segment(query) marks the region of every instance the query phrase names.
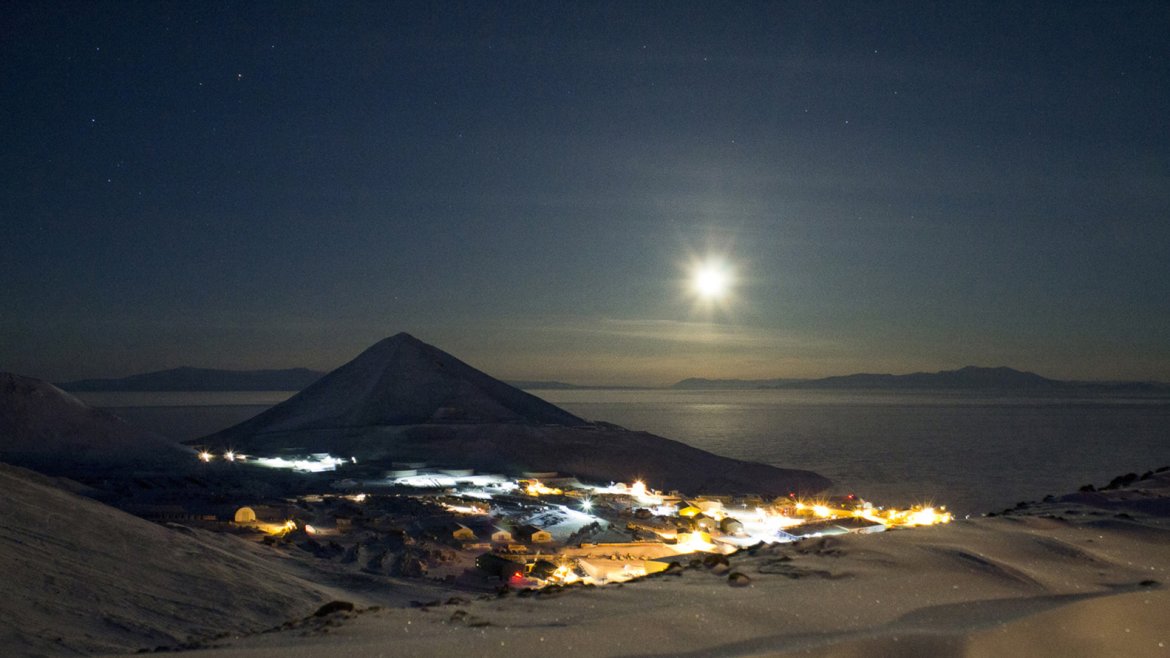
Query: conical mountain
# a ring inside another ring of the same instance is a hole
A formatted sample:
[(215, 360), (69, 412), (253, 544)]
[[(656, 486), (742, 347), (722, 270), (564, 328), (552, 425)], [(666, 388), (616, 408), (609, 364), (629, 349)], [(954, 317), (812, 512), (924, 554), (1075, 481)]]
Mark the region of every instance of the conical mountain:
[(491, 377), (454, 357), (405, 333), (400, 333), (377, 343), (293, 397), (256, 417), (223, 432), (226, 437), (276, 432), (338, 429), (442, 423), (507, 423), (568, 426), (585, 425), (585, 421), (543, 400)]
[(777, 468), (723, 457), (665, 438), (608, 424), (589, 422), (477, 370), (442, 351), (402, 332), (378, 343), (290, 399), (241, 424), (192, 442), (216, 451), (230, 448), (256, 457), (323, 452), (353, 457), (368, 470), (396, 461), (425, 462), (435, 466), (517, 474), (526, 471), (558, 471), (598, 483), (648, 478), (655, 486), (693, 492), (751, 492), (776, 495), (793, 491), (814, 492), (828, 488), (830, 481), (810, 471)]
[(72, 473), (78, 470), (131, 465), (165, 465), (190, 459), (191, 450), (155, 434), (132, 426), (110, 413), (89, 407), (81, 401), (46, 381), (0, 371), (0, 460), (52, 473)]

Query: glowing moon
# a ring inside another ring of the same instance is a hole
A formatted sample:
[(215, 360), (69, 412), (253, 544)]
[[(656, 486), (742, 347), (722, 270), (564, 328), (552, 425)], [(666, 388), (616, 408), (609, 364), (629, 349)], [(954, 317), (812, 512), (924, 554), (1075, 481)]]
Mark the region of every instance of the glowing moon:
[(730, 273), (724, 264), (716, 262), (707, 262), (696, 267), (692, 276), (692, 288), (699, 297), (708, 300), (717, 300), (727, 296), (732, 283)]

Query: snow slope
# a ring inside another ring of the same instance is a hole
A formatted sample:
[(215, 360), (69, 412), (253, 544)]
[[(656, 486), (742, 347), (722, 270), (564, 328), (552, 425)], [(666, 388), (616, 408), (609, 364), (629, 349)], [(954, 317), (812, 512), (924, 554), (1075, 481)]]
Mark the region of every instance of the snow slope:
[(0, 572), (3, 576), (0, 609), (0, 653), (11, 655), (129, 652), (232, 633), (255, 632), (313, 612), (329, 596), (318, 587), (286, 572), (269, 548), (226, 535), (160, 526), (55, 487), (46, 477), (0, 463), (0, 498), (5, 501), (0, 521)]
[(135, 428), (110, 413), (89, 407), (73, 396), (45, 381), (13, 374), (0, 372), (0, 460), (52, 473), (68, 473), (79, 467), (110, 467), (161, 464), (191, 460), (191, 450), (155, 434)]

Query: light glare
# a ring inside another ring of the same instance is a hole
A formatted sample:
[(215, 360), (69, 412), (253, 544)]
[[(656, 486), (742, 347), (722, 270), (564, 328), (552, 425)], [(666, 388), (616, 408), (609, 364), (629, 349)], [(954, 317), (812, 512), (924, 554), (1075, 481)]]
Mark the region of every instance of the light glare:
[(730, 278), (725, 269), (718, 265), (709, 263), (702, 266), (695, 272), (693, 283), (695, 290), (702, 298), (715, 299), (723, 297), (727, 293), (730, 283)]

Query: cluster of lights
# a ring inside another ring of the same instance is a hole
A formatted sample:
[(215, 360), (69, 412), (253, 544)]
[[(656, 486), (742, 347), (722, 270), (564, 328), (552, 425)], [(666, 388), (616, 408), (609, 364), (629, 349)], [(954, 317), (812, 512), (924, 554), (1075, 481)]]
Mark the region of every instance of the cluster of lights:
[(441, 505), (448, 511), (459, 514), (472, 515), (481, 515), (486, 514), (485, 509), (470, 506), (457, 505), (445, 502)]
[(274, 523), (252, 522), (253, 527), (255, 527), (270, 535), (278, 536), (282, 536), (292, 531), (297, 529), (298, 525), (295, 521), (290, 519), (282, 523)]
[[(734, 519), (742, 526), (739, 530), (714, 537), (697, 526), (691, 531), (668, 529), (654, 530), (673, 554), (681, 555), (698, 552), (730, 554), (740, 547), (762, 542), (769, 543), (791, 541), (795, 538), (783, 530), (812, 521), (864, 519), (884, 528), (928, 526), (949, 523), (954, 518), (945, 508), (921, 505), (903, 509), (877, 508), (850, 495), (844, 503), (838, 504), (822, 501), (791, 500), (790, 504), (735, 512)], [(584, 487), (595, 495), (624, 496), (659, 515), (694, 519), (703, 516), (719, 522), (732, 517), (719, 501), (697, 498), (691, 503), (674, 506), (678, 500), (648, 487), (645, 482), (639, 480), (630, 485), (619, 483), (602, 486)], [(560, 565), (546, 578), (532, 580), (522, 577), (522, 581), (540, 586), (555, 584), (618, 582), (645, 575), (647, 567), (625, 563), (620, 570), (593, 573), (587, 566), (573, 565), (571, 560)], [(491, 487), (504, 491), (519, 489), (532, 497), (564, 495), (563, 491), (534, 479), (506, 481), (498, 476), (426, 476), (428, 482), (416, 481), (424, 476), (397, 479), (395, 483), (418, 486), (433, 485), (429, 478), (458, 480), (464, 483)], [(304, 459), (254, 458), (229, 450), (220, 455), (228, 462), (249, 460), (256, 465), (308, 472), (331, 471), (348, 461), (356, 463), (354, 458), (348, 460), (321, 453)], [(298, 528), (296, 521), (289, 520), (282, 524), (272, 524), (264, 530), (273, 534), (285, 534)], [(449, 511), (464, 514), (484, 514), (482, 507), (443, 503)], [(594, 501), (586, 495), (580, 502), (580, 508), (587, 513), (594, 508)], [(203, 462), (213, 461), (218, 456), (204, 449), (197, 456)], [(352, 494), (344, 497), (354, 502), (364, 502), (367, 494)], [(491, 500), (490, 494), (482, 493), (478, 497)], [(311, 535), (317, 529), (306, 526)]]
[[(600, 496), (614, 496), (618, 507), (643, 508), (660, 517), (677, 517), (691, 520), (690, 529), (680, 529), (669, 523), (639, 524), (639, 530), (654, 533), (661, 542), (660, 554), (684, 555), (698, 552), (726, 554), (759, 543), (784, 543), (824, 533), (840, 533), (856, 527), (848, 521), (867, 520), (873, 524), (871, 531), (949, 523), (953, 517), (944, 508), (922, 505), (901, 509), (878, 508), (851, 495), (839, 500), (799, 500), (794, 493), (790, 500), (736, 510), (726, 509), (722, 501), (700, 497), (686, 500), (652, 489), (641, 479), (630, 484), (612, 483), (606, 486), (583, 485), (567, 492), (533, 479), (508, 481), (511, 489), (533, 497), (566, 495), (578, 498), (577, 508), (591, 516)], [(508, 583), (513, 587), (541, 587), (576, 583), (597, 584), (620, 582), (644, 575), (663, 564), (641, 560), (622, 560), (615, 557), (569, 557), (565, 554), (562, 563), (546, 576), (516, 574)], [(471, 505), (444, 503), (448, 510), (464, 514), (484, 512)], [(718, 525), (730, 518), (737, 523), (721, 532), (709, 525), (712, 520)], [(809, 532), (799, 533), (791, 529), (807, 524)], [(603, 568), (597, 560), (611, 563)], [(462, 483), (472, 484), (467, 477)]]
[(930, 506), (915, 506), (905, 510), (891, 509), (866, 515), (865, 518), (880, 522), (891, 527), (901, 526), (906, 527), (926, 526), (950, 523), (953, 519), (952, 514), (943, 507), (936, 509)]
[(582, 579), (577, 575), (573, 568), (566, 564), (562, 564), (555, 569), (548, 579), (549, 583), (554, 584), (569, 585), (577, 582)]
[(590, 487), (595, 494), (604, 494), (628, 496), (634, 499), (643, 506), (655, 506), (663, 504), (663, 497), (661, 492), (649, 488), (643, 480), (638, 480), (629, 486), (621, 482), (611, 484), (607, 486), (596, 486)]
[[(243, 462), (249, 459), (247, 455), (229, 449), (222, 453), (221, 458), (228, 462)], [(199, 460), (205, 463), (209, 463), (217, 458), (215, 454), (207, 450), (201, 450), (197, 455)]]
[(798, 500), (793, 506), (798, 515), (810, 515), (819, 519), (829, 519), (862, 518), (887, 527), (911, 527), (944, 524), (953, 521), (953, 515), (946, 510), (945, 506), (937, 508), (929, 505), (917, 505), (904, 509), (886, 509), (873, 507), (870, 503), (860, 502), (852, 509), (845, 507), (834, 508), (823, 502), (806, 503)]
[(719, 547), (713, 542), (711, 536), (707, 533), (700, 531), (693, 531), (693, 532), (678, 534), (676, 543), (673, 546), (676, 553), (682, 555), (697, 552), (729, 552), (735, 550), (732, 548), (728, 551), (721, 551)]
[[(668, 523), (661, 528), (644, 527), (658, 535), (666, 554), (682, 555), (699, 552), (729, 554), (740, 548), (760, 543), (790, 542), (799, 538), (790, 528), (812, 523), (816, 531), (823, 521), (829, 528), (824, 532), (845, 532), (843, 528), (830, 528), (835, 520), (866, 519), (879, 528), (913, 527), (949, 523), (953, 517), (945, 508), (921, 505), (903, 509), (878, 508), (851, 495), (842, 500), (797, 500), (794, 494), (786, 503), (757, 506), (753, 509), (727, 510), (719, 500), (695, 498), (688, 503), (650, 488), (639, 479), (631, 484), (613, 483), (607, 486), (583, 486), (567, 495), (580, 496), (579, 509), (589, 515), (594, 508), (596, 496), (610, 495), (626, 499), (626, 503), (650, 510), (655, 516), (674, 516), (691, 519), (691, 529), (676, 529)], [(550, 575), (539, 577), (517, 574), (509, 584), (515, 587), (542, 587), (555, 584), (622, 582), (651, 572), (651, 562), (620, 560), (608, 568), (600, 567), (593, 558), (587, 560), (562, 556), (563, 561)], [(395, 484), (423, 487), (467, 485), (481, 488), (462, 494), (484, 500), (493, 498), (484, 489), (500, 492), (518, 491), (533, 497), (566, 495), (562, 489), (548, 486), (537, 479), (509, 480), (500, 476), (428, 474), (393, 479)], [(267, 466), (310, 471), (331, 470), (346, 460), (318, 454), (307, 460), (252, 458), (252, 462)], [(483, 505), (453, 503), (444, 501), (443, 505), (448, 511), (461, 514), (485, 514)], [(730, 518), (737, 522), (737, 527), (721, 533), (698, 520), (704, 517), (718, 523)], [(278, 532), (288, 532), (297, 527), (291, 520), (287, 526), (275, 526)], [(362, 502), (364, 494), (345, 496), (355, 502)]]
[(528, 480), (523, 489), (527, 495), (535, 497), (543, 495), (560, 495), (564, 493), (561, 489), (549, 487), (543, 484), (538, 480)]
[[(220, 456), (225, 461), (248, 461), (248, 455), (240, 452), (236, 452), (232, 450), (222, 451), (224, 452)], [(199, 461), (205, 462), (204, 464), (215, 459), (215, 453), (207, 450), (201, 450), (199, 453)]]
[[(814, 501), (793, 500), (790, 504), (771, 508), (760, 506), (730, 515), (718, 501), (698, 499), (678, 509), (668, 506), (661, 507), (665, 514), (675, 514), (682, 518), (708, 517), (718, 522), (733, 517), (742, 525), (742, 531), (715, 536), (698, 528), (688, 531), (668, 529), (654, 530), (665, 543), (663, 547), (677, 555), (701, 552), (729, 554), (739, 548), (762, 542), (769, 543), (793, 541), (794, 536), (783, 531), (804, 524), (863, 518), (882, 528), (914, 527), (950, 523), (954, 517), (942, 507), (919, 505), (904, 509), (879, 509), (850, 495), (841, 505), (822, 500)], [(620, 582), (645, 575), (648, 565), (624, 564), (620, 568), (597, 573), (583, 562), (576, 569), (569, 562), (560, 566), (545, 579), (535, 579), (536, 587), (579, 582), (597, 584)], [(662, 500), (663, 495), (645, 487), (644, 483), (638, 482), (628, 486), (621, 484), (593, 488), (594, 493), (624, 494), (635, 500)], [(581, 508), (586, 511), (593, 507), (592, 500), (586, 498), (581, 501)], [(524, 579), (524, 583), (532, 583), (533, 579)]]
[(636, 499), (640, 503), (644, 505), (659, 505), (663, 502), (663, 498), (659, 492), (648, 489), (646, 485), (643, 481), (639, 480), (633, 483), (629, 488), (629, 495)]
[[(356, 458), (351, 457), (347, 460), (342, 458), (334, 457), (326, 453), (315, 454), (306, 458), (294, 459), (286, 459), (281, 457), (267, 458), (253, 458), (241, 453), (229, 449), (222, 453), (222, 460), (229, 462), (244, 462), (249, 460), (258, 465), (271, 468), (288, 469), (301, 472), (316, 472), (333, 471), (339, 466), (348, 462), (356, 464)], [(202, 450), (197, 454), (198, 460), (208, 464), (218, 458), (215, 454), (207, 450)]]
[[(221, 457), (224, 461), (231, 462), (243, 462), (248, 460), (249, 456), (229, 449), (222, 453)], [(207, 450), (201, 450), (197, 455), (198, 459), (206, 464), (218, 458), (215, 454)]]

